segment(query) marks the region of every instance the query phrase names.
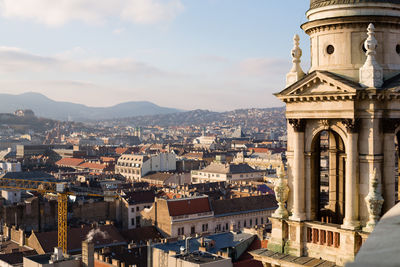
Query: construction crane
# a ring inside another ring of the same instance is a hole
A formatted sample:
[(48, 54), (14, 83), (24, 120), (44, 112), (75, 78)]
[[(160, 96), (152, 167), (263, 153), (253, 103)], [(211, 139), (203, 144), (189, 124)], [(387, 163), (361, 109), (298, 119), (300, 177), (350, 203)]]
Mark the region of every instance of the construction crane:
[(68, 187), (66, 182), (51, 181), (43, 180), (45, 181), (24, 179), (10, 178), (0, 178), (0, 189), (16, 189), (30, 191), (35, 191), (43, 195), (49, 193), (57, 194), (58, 210), (58, 247), (62, 248), (63, 253), (67, 253), (67, 209), (68, 197), (69, 195), (80, 196), (84, 196), (103, 197), (106, 199), (113, 199), (119, 196), (113, 192), (106, 192), (90, 191), (85, 188), (79, 187)]

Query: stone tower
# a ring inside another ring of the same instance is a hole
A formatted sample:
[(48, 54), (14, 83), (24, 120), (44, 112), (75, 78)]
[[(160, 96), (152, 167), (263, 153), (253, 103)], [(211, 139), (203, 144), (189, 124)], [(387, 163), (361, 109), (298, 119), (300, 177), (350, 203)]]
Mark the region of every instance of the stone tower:
[[(309, 21), (300, 26), (311, 38), (311, 67), (305, 75), (299, 65), (301, 53), (298, 37), (295, 35), (295, 46), (292, 51), (293, 67), (287, 75), (287, 87), (275, 95), (286, 104), (288, 144), (287, 153), (288, 163), (287, 184), (289, 191), (287, 202), (288, 216), (276, 216), (272, 218), (273, 228), (268, 250), (298, 257), (304, 256), (331, 261), (339, 265), (352, 260), (380, 215), (395, 205), (395, 167), (396, 155), (395, 146), (400, 124), (400, 0), (311, 0), (310, 7), (306, 14)], [(260, 257), (264, 263), (273, 263), (266, 257)]]

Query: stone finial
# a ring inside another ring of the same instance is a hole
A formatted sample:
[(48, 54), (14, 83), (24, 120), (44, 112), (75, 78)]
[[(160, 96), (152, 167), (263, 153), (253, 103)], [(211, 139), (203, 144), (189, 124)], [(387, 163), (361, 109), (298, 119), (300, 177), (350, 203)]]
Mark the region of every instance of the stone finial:
[(376, 225), (380, 216), (382, 205), (384, 201), (383, 197), (381, 196), (379, 178), (378, 180), (376, 170), (374, 167), (374, 169), (370, 176), (369, 187), (369, 192), (365, 199), (367, 206), (369, 214), (369, 220), (363, 230), (367, 232), (372, 232), (372, 231)]
[(277, 201), (279, 206), (277, 210), (272, 214), (272, 217), (284, 219), (288, 219), (288, 212), (285, 206), (286, 202), (288, 198), (289, 189), (287, 185), (285, 180), (284, 180), (286, 175), (283, 163), (282, 163), (279, 170), (278, 175), (278, 180), (274, 187), (275, 195)]
[(383, 82), (383, 70), (376, 60), (375, 55), (376, 57), (376, 50), (378, 43), (375, 37), (375, 28), (372, 23), (367, 27), (368, 33), (368, 37), (364, 43), (364, 46), (366, 50), (366, 54), (367, 58), (364, 64), (359, 71), (359, 81), (362, 86), (368, 88), (378, 88), (382, 86)]
[(286, 76), (286, 86), (289, 86), (294, 83), (301, 79), (305, 74), (301, 68), (300, 64), (301, 60), (300, 59), (302, 55), (302, 51), (299, 46), (299, 41), (300, 39), (298, 35), (296, 34), (293, 39), (294, 43), (294, 47), (291, 51), (292, 60), (293, 64), (292, 68), (288, 74)]

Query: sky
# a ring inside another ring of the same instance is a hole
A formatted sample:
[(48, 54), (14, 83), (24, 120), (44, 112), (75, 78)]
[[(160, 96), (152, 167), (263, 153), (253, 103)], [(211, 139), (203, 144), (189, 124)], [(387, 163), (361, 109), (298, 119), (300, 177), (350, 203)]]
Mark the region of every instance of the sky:
[(261, 108), (283, 106), (272, 94), (285, 88), (285, 76), (291, 66), (290, 50), (293, 46), (293, 35), (299, 33), (301, 47), (303, 51), (302, 64), (305, 73), (309, 67), (309, 40), (299, 26), (306, 21), (305, 13), (309, 4), (307, 0), (110, 0), (0, 0), (0, 93), (20, 94), (26, 92), (39, 92), (54, 100), (85, 104), (89, 106), (109, 106), (128, 101), (149, 101), (161, 106), (183, 109), (205, 109), (221, 111), (243, 108)]

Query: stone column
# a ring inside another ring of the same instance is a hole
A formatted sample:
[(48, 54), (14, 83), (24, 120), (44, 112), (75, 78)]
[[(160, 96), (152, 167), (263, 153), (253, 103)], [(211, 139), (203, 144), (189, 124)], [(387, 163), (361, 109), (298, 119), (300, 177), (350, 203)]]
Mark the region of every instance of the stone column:
[(384, 213), (388, 210), (395, 205), (395, 175), (396, 177), (395, 168), (395, 159), (396, 161), (395, 152), (395, 130), (399, 124), (399, 120), (389, 119), (383, 119), (383, 131), (384, 135), (383, 148), (384, 159), (383, 160), (383, 173), (382, 190), (382, 194), (384, 199), (383, 208)]
[(342, 228), (347, 229), (353, 230), (359, 228), (360, 224), (359, 219), (359, 205), (358, 182), (358, 129), (356, 120), (346, 120), (342, 123), (344, 123), (347, 129), (348, 138), (347, 142), (346, 151), (346, 164), (345, 187), (345, 216)]
[(294, 130), (294, 139), (293, 146), (294, 150), (293, 161), (293, 190), (292, 194), (293, 198), (293, 212), (290, 218), (291, 220), (300, 221), (305, 220), (305, 192), (304, 169), (304, 139), (305, 121), (298, 119), (289, 119), (289, 122), (292, 126)]
[(311, 220), (311, 208), (312, 204), (311, 191), (311, 164), (312, 152), (306, 152), (305, 155), (305, 192), (307, 192), (306, 195), (306, 220)]

